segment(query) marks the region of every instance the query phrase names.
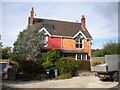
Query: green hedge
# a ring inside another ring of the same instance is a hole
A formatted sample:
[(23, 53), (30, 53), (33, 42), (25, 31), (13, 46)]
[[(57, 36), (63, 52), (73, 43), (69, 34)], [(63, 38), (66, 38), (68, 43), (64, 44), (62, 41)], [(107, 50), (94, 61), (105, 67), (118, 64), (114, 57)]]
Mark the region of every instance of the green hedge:
[(28, 74), (30, 74), (35, 73), (33, 74), (42, 73), (44, 72), (44, 70), (43, 66), (34, 61), (30, 60), (29, 61), (25, 60), (23, 61), (22, 61), (20, 65), (20, 69), (23, 73)]
[(68, 73), (72, 75), (74, 70), (75, 70), (75, 60), (73, 58), (67, 57), (62, 57), (64, 58), (60, 58), (58, 61), (57, 60), (55, 64), (56, 66), (59, 70), (60, 75), (68, 74)]
[(90, 62), (85, 60), (77, 60), (75, 61), (76, 65), (75, 63), (76, 67), (76, 69), (80, 71), (86, 71), (90, 70)]
[(89, 71), (90, 69), (90, 62), (85, 60), (76, 60), (72, 58), (68, 57), (66, 57), (59, 59), (56, 63), (55, 62), (56, 66), (59, 70), (60, 76), (62, 75), (71, 74), (72, 76), (77, 75), (75, 74), (79, 71)]

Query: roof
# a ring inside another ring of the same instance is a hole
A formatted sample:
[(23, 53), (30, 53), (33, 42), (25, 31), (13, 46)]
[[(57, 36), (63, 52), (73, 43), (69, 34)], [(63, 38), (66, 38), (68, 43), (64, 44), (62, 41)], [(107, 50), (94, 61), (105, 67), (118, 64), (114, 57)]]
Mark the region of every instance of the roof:
[(33, 24), (34, 23), (35, 25), (35, 23), (39, 24), (39, 27), (42, 28), (43, 26), (43, 24), (55, 25), (53, 26), (56, 28), (52, 29), (47, 28), (47, 30), (51, 35), (66, 36), (72, 37), (78, 33), (80, 30), (86, 37), (87, 38), (93, 39), (92, 38), (87, 29), (85, 30), (84, 31), (81, 27), (81, 23), (74, 22), (70, 22), (62, 21), (54, 20), (46, 19), (34, 18)]
[[(88, 54), (88, 53), (80, 49), (76, 50), (78, 49), (55, 49), (61, 53), (72, 54)], [(42, 48), (42, 52), (47, 52), (45, 51), (52, 50), (47, 48), (46, 48)]]
[(71, 54), (88, 54), (88, 53), (81, 50), (66, 50), (62, 49), (61, 52)]

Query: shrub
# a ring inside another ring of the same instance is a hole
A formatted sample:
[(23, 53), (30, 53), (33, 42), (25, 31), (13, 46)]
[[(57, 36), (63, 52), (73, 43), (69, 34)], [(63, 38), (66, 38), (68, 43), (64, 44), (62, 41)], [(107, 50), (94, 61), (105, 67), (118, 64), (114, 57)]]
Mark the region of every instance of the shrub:
[(72, 77), (73, 76), (69, 73), (65, 74), (59, 76), (55, 78), (54, 79), (54, 80), (63, 79), (68, 79)]
[(90, 62), (85, 60), (76, 60), (75, 63), (76, 70), (85, 71), (91, 70), (90, 69)]
[(30, 74), (35, 73), (33, 74), (37, 73), (35, 74), (39, 73), (43, 73), (44, 71), (44, 70), (43, 66), (34, 61), (31, 60), (27, 61), (29, 60), (24, 60), (23, 62), (22, 60), (20, 67), (21, 71), (27, 74)]
[(59, 56), (59, 52), (58, 52), (54, 49), (49, 50), (46, 54), (45, 52), (42, 58), (43, 60), (42, 66), (43, 64), (44, 68), (55, 69), (56, 67), (55, 66), (55, 62), (58, 60)]
[(67, 57), (62, 57), (64, 58), (60, 58), (58, 61), (57, 60), (55, 64), (56, 66), (59, 70), (60, 75), (64, 75), (69, 73), (69, 74), (73, 75), (73, 73), (75, 69), (75, 60), (73, 58)]

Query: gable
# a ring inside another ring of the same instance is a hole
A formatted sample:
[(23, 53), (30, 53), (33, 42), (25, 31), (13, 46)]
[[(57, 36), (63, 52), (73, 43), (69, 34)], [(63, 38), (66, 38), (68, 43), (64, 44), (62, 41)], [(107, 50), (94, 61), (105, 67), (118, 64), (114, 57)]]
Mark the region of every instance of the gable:
[(80, 31), (76, 34), (75, 34), (73, 38), (77, 38), (75, 37), (82, 39), (88, 38)]

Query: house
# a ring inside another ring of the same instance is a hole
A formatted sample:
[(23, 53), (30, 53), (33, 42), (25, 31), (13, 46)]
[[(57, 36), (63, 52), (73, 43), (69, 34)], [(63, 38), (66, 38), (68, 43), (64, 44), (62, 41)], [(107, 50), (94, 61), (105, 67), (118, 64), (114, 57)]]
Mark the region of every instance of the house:
[(48, 42), (46, 46), (45, 44), (45, 47), (41, 48), (44, 50), (48, 50), (54, 48), (60, 51), (60, 52), (63, 58), (64, 57), (72, 57), (76, 59), (76, 60), (80, 59), (85, 60), (89, 60), (91, 55), (91, 42), (92, 38), (88, 31), (86, 27), (85, 21), (85, 17), (83, 16), (82, 15), (81, 22), (82, 23), (75, 22), (71, 22), (55, 20), (45, 19), (38, 18), (34, 18), (34, 8), (32, 8), (28, 22), (28, 26), (32, 26), (31, 27), (35, 24), (39, 24), (38, 25), (40, 29), (39, 31), (42, 32), (44, 32), (46, 36), (46, 41)]

